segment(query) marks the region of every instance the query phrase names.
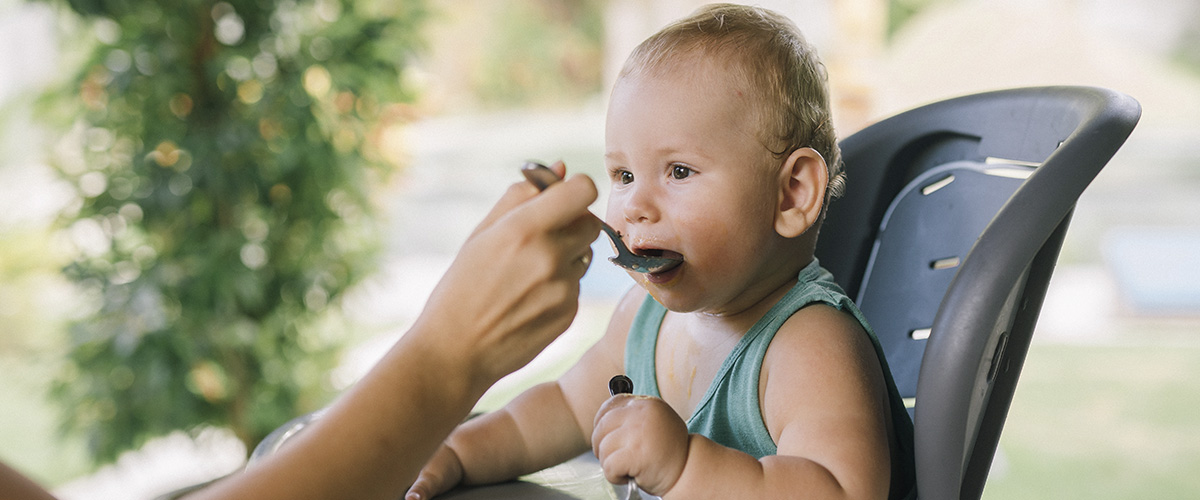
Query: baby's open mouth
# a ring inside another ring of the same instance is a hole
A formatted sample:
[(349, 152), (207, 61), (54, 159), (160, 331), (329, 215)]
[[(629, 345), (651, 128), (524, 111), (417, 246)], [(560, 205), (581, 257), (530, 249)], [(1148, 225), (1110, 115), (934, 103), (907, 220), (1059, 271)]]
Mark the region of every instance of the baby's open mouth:
[(631, 249), (634, 254), (645, 257), (662, 258), (671, 259), (677, 262), (675, 264), (663, 269), (657, 270), (652, 274), (661, 274), (672, 270), (678, 267), (683, 261), (684, 257), (681, 253), (665, 249), (651, 248), (635, 248)]
[(683, 258), (682, 254), (670, 250), (651, 248), (635, 248), (631, 250), (637, 255), (649, 257), (662, 257), (676, 259), (681, 259)]

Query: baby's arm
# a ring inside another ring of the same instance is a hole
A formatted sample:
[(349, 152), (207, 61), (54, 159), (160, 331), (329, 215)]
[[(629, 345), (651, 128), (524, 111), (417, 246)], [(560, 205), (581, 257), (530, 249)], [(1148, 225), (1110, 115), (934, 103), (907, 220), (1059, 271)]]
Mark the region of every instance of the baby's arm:
[(600, 406), (608, 397), (607, 380), (623, 371), (624, 342), (632, 319), (645, 294), (636, 288), (620, 302), (605, 334), (574, 366), (557, 381), (540, 384), (526, 391), (500, 410), (476, 418), (460, 425), (433, 456), (409, 491), (406, 500), (428, 499), (459, 484), (485, 484), (505, 481), (561, 463), (589, 449), (593, 419)]
[[(889, 486), (890, 464), (887, 395), (882, 372), (869, 339), (853, 319), (829, 306), (810, 306), (793, 315), (778, 332), (767, 353), (760, 382), (764, 420), (778, 447), (777, 455), (756, 459), (745, 453), (719, 445), (703, 436), (686, 434), (677, 424), (678, 417), (659, 399), (619, 397), (606, 402), (598, 414), (592, 441), (610, 482), (633, 476), (644, 489), (668, 499), (737, 498), (887, 498)], [(644, 445), (657, 442), (657, 449)]]

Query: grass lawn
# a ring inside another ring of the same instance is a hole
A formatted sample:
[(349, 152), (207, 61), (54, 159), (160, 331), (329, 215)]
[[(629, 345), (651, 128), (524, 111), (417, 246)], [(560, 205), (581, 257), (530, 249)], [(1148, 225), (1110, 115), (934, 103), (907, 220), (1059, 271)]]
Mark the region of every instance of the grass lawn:
[(1000, 442), (1000, 454), (984, 492), (985, 499), (1061, 499), (1198, 498), (1200, 493), (1200, 422), (1200, 331), (1181, 332), (1173, 339), (1151, 338), (1119, 345), (1084, 345), (1038, 344), (1036, 340), (1029, 353)]

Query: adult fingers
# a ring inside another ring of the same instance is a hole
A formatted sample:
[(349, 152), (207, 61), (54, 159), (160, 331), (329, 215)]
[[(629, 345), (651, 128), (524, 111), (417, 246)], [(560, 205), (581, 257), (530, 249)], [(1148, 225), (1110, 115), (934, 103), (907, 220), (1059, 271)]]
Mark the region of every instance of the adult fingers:
[[(518, 217), (527, 222), (532, 227), (542, 231), (557, 229), (580, 221), (582, 216), (591, 214), (587, 210), (588, 205), (595, 201), (598, 195), (595, 184), (585, 175), (577, 174), (561, 182), (549, 186), (537, 197), (513, 209), (508, 215)], [(598, 234), (599, 228), (598, 220), (595, 227)]]
[(557, 160), (548, 167), (561, 179), (566, 176), (566, 168), (565, 163), (561, 160)]
[(576, 259), (577, 265), (573, 266), (573, 270), (577, 270), (577, 273), (571, 276), (576, 280), (582, 279), (590, 267), (593, 257), (593, 252), (590, 245), (586, 247), (583, 255)]
[(506, 191), (480, 223), (476, 226), (471, 235), (472, 237), (490, 227), (498, 220), (506, 215), (521, 204), (533, 198), (539, 194), (539, 190), (529, 182), (524, 181), (511, 184)]
[[(530, 182), (523, 181), (512, 184), (493, 208), (475, 229), (472, 234), (478, 233), (489, 227), (496, 221), (527, 201), (540, 193), (539, 189)], [(562, 179), (566, 174), (566, 166), (561, 160), (553, 163), (549, 168)], [(586, 183), (591, 184), (592, 195), (588, 196), (586, 188), (581, 192), (586, 200), (583, 206), (585, 210), (587, 205), (596, 199), (594, 183), (588, 178)], [(568, 180), (569, 183), (579, 183), (580, 181), (574, 181)], [(570, 211), (561, 211), (566, 214)], [(574, 177), (587, 177), (578, 175)], [(561, 182), (554, 185), (565, 184)]]
[(591, 244), (597, 238), (599, 231), (599, 220), (589, 215), (580, 218), (575, 222), (554, 233), (553, 238), (553, 250), (566, 259), (568, 278), (580, 279), (590, 266), (593, 255)]

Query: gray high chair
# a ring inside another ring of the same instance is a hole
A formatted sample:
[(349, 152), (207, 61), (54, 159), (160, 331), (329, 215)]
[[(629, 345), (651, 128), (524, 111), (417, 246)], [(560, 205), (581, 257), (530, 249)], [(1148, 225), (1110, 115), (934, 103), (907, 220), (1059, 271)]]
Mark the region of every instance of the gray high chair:
[[(915, 450), (918, 495), (923, 499), (978, 499), (982, 490), (1055, 261), (1076, 199), (1127, 138), (1140, 116), (1140, 106), (1130, 97), (1104, 89), (1080, 87), (1048, 87), (999, 91), (946, 100), (905, 112), (866, 128), (841, 142), (849, 183), (845, 195), (830, 205), (817, 250), (819, 260), (857, 301), (879, 337), (902, 396), (909, 398), (915, 411)], [(590, 498), (554, 484), (552, 489), (526, 485), (469, 493), (470, 498)], [(266, 457), (320, 413), (300, 417), (279, 428), (254, 450), (251, 463)], [(572, 461), (579, 467), (598, 467), (581, 457)]]
[(921, 499), (978, 499), (981, 495), (1052, 271), (1077, 198), (1129, 136), (1140, 116), (1140, 105), (1128, 96), (1105, 89), (1082, 87), (1045, 87), (998, 91), (945, 100), (905, 112), (866, 128), (840, 142), (849, 182), (844, 197), (831, 203), (817, 249), (818, 258), (859, 305), (878, 336), (899, 390), (914, 417), (917, 490)]

